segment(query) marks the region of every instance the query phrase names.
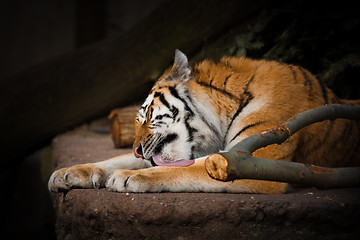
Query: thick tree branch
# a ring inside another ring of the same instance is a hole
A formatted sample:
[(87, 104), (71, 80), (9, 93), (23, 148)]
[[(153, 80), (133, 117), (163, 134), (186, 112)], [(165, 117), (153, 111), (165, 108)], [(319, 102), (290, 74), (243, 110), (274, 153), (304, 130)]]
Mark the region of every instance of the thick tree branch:
[(248, 137), (239, 143), (229, 152), (213, 154), (206, 159), (205, 166), (210, 176), (216, 179), (224, 181), (232, 180), (241, 178), (278, 181), (309, 185), (321, 188), (343, 187), (356, 186), (360, 186), (360, 168), (326, 168), (298, 163), (256, 158), (250, 154), (258, 149), (274, 143), (280, 144), (300, 129), (314, 123), (329, 119), (344, 118), (358, 120), (360, 119), (360, 107), (349, 106), (345, 105), (333, 104), (331, 105), (323, 106), (303, 112), (293, 117), (275, 129), (271, 129), (261, 133)]
[(279, 144), (283, 142), (293, 134), (299, 130), (309, 125), (314, 123), (319, 122), (326, 120), (332, 120), (338, 118), (343, 118), (356, 120), (360, 120), (360, 107), (338, 104), (330, 104), (332, 105), (327, 105), (308, 110), (293, 117), (288, 120), (275, 129), (270, 129), (264, 132), (256, 134), (245, 139), (236, 145), (230, 150), (235, 151), (240, 151), (245, 152), (250, 154), (258, 149), (274, 143)]

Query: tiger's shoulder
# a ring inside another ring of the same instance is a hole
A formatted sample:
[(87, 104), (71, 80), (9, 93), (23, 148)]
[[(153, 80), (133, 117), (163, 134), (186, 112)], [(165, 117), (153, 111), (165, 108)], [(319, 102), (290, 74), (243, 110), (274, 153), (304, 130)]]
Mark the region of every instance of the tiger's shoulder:
[(315, 107), (321, 105), (341, 102), (330, 89), (329, 89), (309, 71), (303, 67), (271, 60), (259, 60), (243, 57), (222, 57), (219, 61), (205, 60), (195, 65), (192, 70), (196, 80), (197, 84), (222, 94), (227, 94), (240, 99), (244, 92), (243, 90), (247, 88), (255, 95), (262, 95), (266, 94), (271, 99), (275, 99), (287, 101), (294, 99), (295, 102), (301, 100), (305, 103), (304, 109)]

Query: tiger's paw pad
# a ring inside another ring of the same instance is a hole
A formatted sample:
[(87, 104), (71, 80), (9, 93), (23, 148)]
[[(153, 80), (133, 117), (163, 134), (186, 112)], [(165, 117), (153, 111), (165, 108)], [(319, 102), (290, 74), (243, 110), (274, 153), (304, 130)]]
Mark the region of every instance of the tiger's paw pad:
[(121, 192), (147, 192), (151, 191), (151, 188), (149, 182), (149, 178), (146, 176), (136, 171), (127, 170), (123, 170), (119, 169), (119, 170), (114, 171), (109, 177), (106, 183), (106, 188), (110, 190), (110, 191)]
[(76, 165), (72, 167), (68, 168), (63, 168), (54, 172), (51, 176), (48, 183), (48, 187), (50, 191), (54, 192), (58, 192), (67, 191), (73, 188), (99, 188), (104, 185), (105, 181), (105, 175), (102, 169), (90, 164), (86, 164), (82, 165)]

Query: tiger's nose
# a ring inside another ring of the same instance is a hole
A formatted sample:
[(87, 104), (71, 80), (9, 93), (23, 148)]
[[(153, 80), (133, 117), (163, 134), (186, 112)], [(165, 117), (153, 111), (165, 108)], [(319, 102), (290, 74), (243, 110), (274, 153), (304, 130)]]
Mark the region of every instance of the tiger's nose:
[(143, 151), (141, 143), (139, 146), (134, 149), (134, 154), (136, 158), (144, 158), (143, 155)]

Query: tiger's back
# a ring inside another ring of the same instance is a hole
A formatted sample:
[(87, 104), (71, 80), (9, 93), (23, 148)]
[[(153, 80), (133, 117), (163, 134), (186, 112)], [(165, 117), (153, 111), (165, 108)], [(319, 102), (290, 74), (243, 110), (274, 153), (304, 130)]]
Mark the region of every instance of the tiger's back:
[[(299, 66), (284, 64), (273, 61), (255, 60), (244, 58), (223, 58), (219, 62), (205, 61), (197, 65), (193, 70), (196, 81), (189, 87), (200, 93), (205, 87), (216, 100), (213, 104), (217, 106), (218, 116), (225, 116), (227, 128), (225, 149), (229, 150), (232, 146), (248, 136), (275, 127), (298, 113), (323, 105), (335, 103), (354, 105), (360, 106), (360, 100), (346, 100), (340, 99), (318, 79), (305, 69)], [(336, 119), (314, 124), (300, 131), (284, 144), (283, 151), (277, 149), (282, 147), (274, 145), (260, 150), (254, 153), (255, 156), (283, 160), (302, 162), (322, 166), (333, 167), (360, 166), (360, 156), (356, 153), (360, 153), (360, 126), (359, 121)], [(240, 118), (233, 127), (228, 125), (234, 124), (235, 118)], [(235, 131), (231, 135), (232, 127)]]

